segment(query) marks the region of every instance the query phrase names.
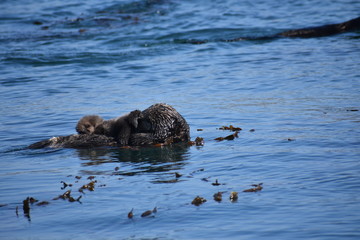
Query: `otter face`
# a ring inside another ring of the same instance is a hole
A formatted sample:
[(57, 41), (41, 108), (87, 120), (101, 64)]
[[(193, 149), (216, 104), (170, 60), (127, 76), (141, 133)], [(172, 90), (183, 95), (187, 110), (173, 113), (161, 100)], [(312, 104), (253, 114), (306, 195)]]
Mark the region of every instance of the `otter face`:
[(77, 122), (76, 131), (80, 134), (90, 134), (94, 133), (96, 128), (103, 123), (104, 120), (99, 116), (97, 115), (89, 115), (80, 119), (78, 123)]

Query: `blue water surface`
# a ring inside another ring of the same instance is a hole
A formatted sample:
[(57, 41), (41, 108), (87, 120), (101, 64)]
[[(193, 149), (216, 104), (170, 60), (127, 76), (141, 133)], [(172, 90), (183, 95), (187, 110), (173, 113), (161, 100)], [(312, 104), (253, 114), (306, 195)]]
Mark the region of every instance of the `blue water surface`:
[[(296, 38), (262, 39), (257, 37), (270, 36), (285, 30), (343, 22), (359, 16), (360, 1), (325, 1), (197, 0), (79, 1), (52, 1), (0, 1), (0, 154), (0, 239), (360, 239), (360, 50), (359, 31), (326, 37), (303, 39)], [(107, 120), (136, 109), (144, 109), (157, 102), (165, 102), (176, 108), (189, 122), (192, 138), (203, 137), (206, 144), (201, 147), (181, 145), (135, 149), (25, 149), (29, 144), (55, 136), (74, 134), (77, 120), (88, 114), (99, 114)], [(213, 139), (233, 134), (218, 128), (231, 125), (243, 128), (234, 140), (219, 142)], [(44, 206), (30, 205), (30, 216), (24, 216), (22, 202), (27, 196), (50, 203)], [(79, 203), (53, 199), (70, 189), (74, 198), (82, 196)], [(82, 194), (78, 189), (96, 179), (94, 191), (84, 190)], [(242, 191), (262, 182), (263, 190), (255, 193)], [(208, 201), (198, 207), (190, 204), (197, 195)], [(154, 207), (158, 210), (149, 217), (141, 218), (141, 213)], [(232, 191), (238, 192), (239, 199), (232, 203), (228, 197)], [(223, 201), (215, 202), (212, 195), (223, 191)], [(222, 40), (244, 37), (243, 41), (227, 42)], [(127, 218), (133, 208), (134, 218)], [(62, 181), (73, 185), (64, 188)], [(182, 174), (181, 178), (175, 178), (175, 172)], [(220, 186), (211, 185), (217, 180)]]

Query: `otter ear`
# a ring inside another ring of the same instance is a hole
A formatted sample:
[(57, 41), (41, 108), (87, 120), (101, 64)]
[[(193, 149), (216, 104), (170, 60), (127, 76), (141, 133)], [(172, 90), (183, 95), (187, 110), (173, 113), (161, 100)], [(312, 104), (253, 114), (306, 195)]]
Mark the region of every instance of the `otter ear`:
[(128, 120), (129, 124), (134, 126), (136, 129), (138, 126), (138, 119), (142, 117), (142, 112), (139, 110), (135, 110), (131, 112), (130, 112), (128, 116)]

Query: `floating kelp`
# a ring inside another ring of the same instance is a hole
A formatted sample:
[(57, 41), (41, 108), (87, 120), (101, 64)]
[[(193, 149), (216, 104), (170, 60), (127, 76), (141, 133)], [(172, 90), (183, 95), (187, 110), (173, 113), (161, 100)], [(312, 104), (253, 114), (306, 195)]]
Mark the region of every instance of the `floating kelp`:
[(229, 198), (231, 202), (233, 202), (237, 201), (238, 197), (238, 192), (231, 192), (230, 197)]
[(218, 129), (221, 130), (228, 130), (236, 132), (234, 131), (240, 131), (243, 129), (239, 127), (235, 127), (232, 125), (228, 126), (223, 126)]
[(203, 146), (204, 144), (204, 139), (200, 137), (197, 137), (195, 140), (195, 145), (198, 146)]
[(52, 199), (54, 200), (63, 199), (64, 200), (69, 198), (71, 193), (71, 190), (67, 190), (67, 191), (60, 195)]
[(156, 207), (152, 210), (148, 210), (142, 213), (141, 216), (141, 217), (145, 217), (149, 216), (153, 213), (156, 213), (157, 211), (157, 207)]
[(162, 180), (152, 181), (152, 183), (175, 183), (179, 181), (178, 179), (171, 179), (169, 180)]
[(188, 175), (193, 176), (195, 173), (204, 171), (205, 169), (204, 168), (200, 168), (200, 169), (193, 171)]
[(195, 146), (193, 145), (198, 146), (203, 146), (204, 144), (204, 139), (200, 137), (198, 137), (194, 140), (196, 141), (189, 141), (188, 144), (190, 146)]
[(218, 181), (218, 179), (216, 179), (214, 183), (212, 183), (213, 186), (217, 186), (221, 185)]
[(24, 200), (23, 201), (23, 209), (24, 215), (30, 219), (30, 203), (29, 205), (30, 201), (30, 198), (28, 197)]
[(95, 189), (95, 183), (97, 183), (97, 181), (95, 180), (88, 183), (89, 184), (84, 184), (79, 190), (79, 191), (82, 190), (86, 189), (90, 191), (94, 191)]
[(68, 202), (73, 202), (77, 201), (80, 202), (80, 200), (82, 197), (81, 195), (76, 199), (71, 196), (71, 190), (67, 190), (66, 192), (52, 199), (55, 200), (61, 199), (66, 200), (70, 201)]
[(151, 215), (152, 214), (152, 210), (148, 210), (144, 212), (141, 214), (141, 217), (146, 217)]
[(59, 182), (63, 184), (63, 187), (61, 187), (61, 190), (63, 190), (67, 187), (70, 186), (68, 187), (72, 187), (72, 184), (68, 184), (63, 181)]
[(198, 206), (206, 202), (207, 201), (206, 199), (199, 196), (195, 197), (193, 201), (192, 200), (191, 204)]
[(33, 24), (36, 25), (41, 25), (44, 24), (40, 21), (34, 21)]
[(36, 204), (38, 206), (44, 206), (50, 204), (48, 201), (42, 201)]
[(213, 197), (215, 201), (220, 202), (222, 201), (222, 192), (218, 192), (214, 194)]
[(29, 197), (28, 199), (29, 203), (34, 204), (32, 203), (38, 202), (38, 200), (32, 197)]
[(128, 217), (129, 219), (133, 218), (133, 209), (134, 211), (133, 207), (129, 213), (128, 212)]
[(254, 184), (250, 186), (253, 186), (254, 188), (247, 189), (242, 192), (257, 192), (262, 190), (263, 189), (262, 185), (264, 184), (262, 183), (258, 183), (260, 184)]
[(220, 137), (213, 139), (217, 141), (230, 140), (235, 140), (233, 139), (238, 138), (238, 131), (236, 131), (236, 132), (232, 134), (225, 137)]

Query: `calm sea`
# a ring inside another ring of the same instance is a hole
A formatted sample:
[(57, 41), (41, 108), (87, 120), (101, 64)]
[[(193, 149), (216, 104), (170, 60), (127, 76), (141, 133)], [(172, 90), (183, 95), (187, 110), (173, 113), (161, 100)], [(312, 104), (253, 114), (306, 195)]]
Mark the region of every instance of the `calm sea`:
[[(81, 1), (1, 0), (0, 8), (0, 239), (286, 239), (360, 239), (360, 34), (356, 32), (327, 37), (304, 39), (289, 38), (230, 42), (220, 41), (226, 39), (269, 36), (290, 29), (342, 22), (359, 16), (360, 2), (351, 0), (264, 1), (260, 0), (196, 0)], [(192, 138), (203, 137), (206, 144), (202, 147), (173, 146), (169, 147), (133, 149), (51, 149), (29, 150), (25, 148), (28, 144), (55, 136), (74, 134), (77, 120), (87, 114), (97, 114), (109, 119), (136, 109), (142, 110), (157, 102), (165, 102), (175, 107), (189, 122)], [(231, 125), (242, 128), (237, 139), (219, 142), (213, 139), (233, 134), (218, 128)], [(23, 202), (28, 196), (40, 200), (30, 205), (30, 215), (24, 215)], [(71, 189), (71, 197), (80, 201), (52, 200)], [(191, 204), (196, 195), (205, 198), (206, 202), (198, 207)], [(242, 192), (260, 183), (264, 189), (257, 192)], [(238, 200), (232, 203), (228, 197), (232, 191), (238, 192)], [(157, 212), (147, 217), (141, 217), (142, 212), (156, 208)], [(222, 202), (214, 201), (213, 195), (222, 191)], [(78, 190), (89, 183), (95, 188)], [(132, 208), (134, 216), (131, 220), (127, 217)], [(204, 40), (206, 44), (188, 44)], [(176, 179), (175, 172), (183, 175)], [(45, 200), (47, 205), (37, 206)]]

